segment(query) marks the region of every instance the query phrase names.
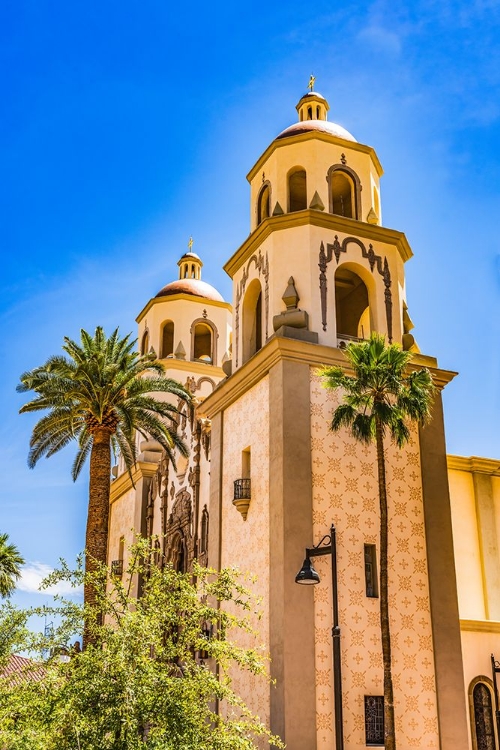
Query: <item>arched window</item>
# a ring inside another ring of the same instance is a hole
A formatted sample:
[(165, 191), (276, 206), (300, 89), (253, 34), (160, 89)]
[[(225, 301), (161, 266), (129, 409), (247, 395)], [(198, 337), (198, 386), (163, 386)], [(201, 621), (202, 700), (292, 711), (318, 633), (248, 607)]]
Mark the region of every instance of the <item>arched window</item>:
[(332, 213), (350, 218), (354, 218), (354, 187), (351, 178), (346, 174), (340, 171), (336, 171), (332, 176), (331, 185)]
[(307, 110), (308, 116), (308, 120), (312, 120), (313, 119), (312, 114), (312, 108), (310, 105)]
[(149, 332), (146, 330), (143, 335), (141, 342), (141, 348), (140, 350), (142, 355), (147, 354), (149, 350)]
[(494, 715), (492, 705), (492, 694), (489, 686), (479, 678), (473, 681), (472, 695), (471, 697), (473, 745), (476, 750), (496, 750), (495, 730), (494, 725)]
[(336, 272), (335, 279), (336, 328), (338, 337), (342, 339), (364, 339), (369, 338), (371, 328), (368, 290), (362, 279), (354, 272), (342, 265)]
[(194, 328), (193, 347), (192, 359), (203, 361), (211, 364), (213, 360), (213, 332), (211, 327), (205, 323), (196, 323)]
[(354, 171), (347, 166), (342, 164), (337, 164), (329, 168), (327, 177), (329, 188), (329, 207), (330, 213), (355, 219), (359, 219), (361, 212), (361, 184), (357, 175)]
[(299, 211), (307, 208), (307, 180), (305, 170), (298, 168), (291, 171), (288, 177), (288, 209), (290, 212)]
[(242, 338), (243, 348), (243, 362), (245, 362), (258, 351), (262, 348), (262, 289), (259, 279), (254, 279), (248, 287), (243, 302), (243, 334)]
[(185, 541), (181, 531), (177, 532), (172, 540), (171, 546), (170, 559), (169, 561), (177, 572), (185, 573), (187, 569), (187, 559)]
[(171, 320), (164, 323), (162, 328), (161, 345), (161, 358), (165, 358), (173, 354), (174, 350), (174, 324)]
[(209, 513), (205, 504), (202, 512), (201, 523), (200, 548), (200, 553), (202, 554), (207, 552), (208, 548), (209, 516)]
[(257, 224), (260, 224), (262, 221), (270, 216), (270, 188), (269, 184), (265, 184), (261, 189), (258, 199), (257, 206)]
[(316, 108), (316, 119), (320, 119), (320, 109), (318, 105)]

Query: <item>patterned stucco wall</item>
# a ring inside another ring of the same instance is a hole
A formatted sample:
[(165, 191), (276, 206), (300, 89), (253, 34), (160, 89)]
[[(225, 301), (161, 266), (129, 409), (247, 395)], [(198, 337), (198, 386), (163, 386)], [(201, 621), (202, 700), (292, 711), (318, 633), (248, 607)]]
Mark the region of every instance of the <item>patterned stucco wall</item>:
[[(379, 600), (366, 598), (363, 554), (364, 544), (376, 544), (379, 551), (379, 520), (375, 447), (361, 446), (345, 433), (333, 434), (329, 429), (329, 418), (338, 402), (338, 395), (323, 388), (316, 372), (311, 370), (311, 409), (314, 543), (318, 542), (334, 522), (337, 530), (339, 615), (342, 641), (342, 669), (345, 745), (348, 750), (365, 749), (364, 714), (364, 695), (383, 695), (383, 678), (379, 615)], [(422, 748), (429, 750), (439, 747), (435, 685), (418, 437), (414, 431), (411, 443), (401, 451), (388, 446), (387, 455), (388, 498), (390, 519), (389, 564), (390, 610), (397, 742), (399, 749)], [(323, 581), (315, 589), (317, 725), (318, 750), (331, 750), (333, 734), (333, 722), (330, 558), (317, 558), (317, 569)]]
[[(246, 584), (260, 600), (259, 609), (262, 613), (261, 618), (256, 614), (251, 615), (252, 626), (260, 632), (256, 639), (244, 633), (238, 633), (238, 642), (247, 647), (263, 646), (267, 654), (269, 647), (269, 487), (269, 437), (268, 408), (269, 388), (268, 380), (266, 376), (224, 412), (224, 449), (222, 515), (222, 566), (236, 567), (256, 578), (251, 581), (247, 579)], [(234, 689), (264, 722), (269, 726), (269, 692), (271, 688), (264, 678), (234, 671), (233, 678)], [(242, 476), (242, 451), (251, 448), (251, 500), (247, 518), (245, 521), (233, 504), (233, 482)]]

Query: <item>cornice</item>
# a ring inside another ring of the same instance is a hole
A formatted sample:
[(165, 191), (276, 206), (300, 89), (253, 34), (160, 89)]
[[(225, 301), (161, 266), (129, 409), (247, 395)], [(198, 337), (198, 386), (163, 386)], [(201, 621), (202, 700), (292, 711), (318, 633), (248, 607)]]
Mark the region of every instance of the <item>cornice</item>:
[(468, 472), (481, 473), (496, 476), (500, 476), (500, 460), (473, 456), (469, 457), (465, 457), (452, 455), (447, 455), (447, 461), (448, 469)]
[(262, 154), (247, 175), (247, 180), (250, 182), (261, 169), (264, 164), (276, 149), (288, 146), (288, 145), (312, 140), (319, 140), (349, 149), (367, 154), (371, 157), (379, 177), (383, 176), (383, 168), (373, 147), (349, 140), (324, 132), (317, 130), (307, 132), (303, 133), (281, 139), (277, 139), (272, 142)]
[(110, 488), (110, 505), (135, 486), (141, 479), (154, 476), (158, 468), (158, 464), (138, 461), (131, 470), (132, 478), (127, 470), (124, 472), (111, 483)]
[(368, 239), (374, 242), (380, 242), (395, 245), (404, 263), (414, 255), (404, 233), (384, 227), (312, 209), (308, 209), (267, 218), (261, 223), (242, 244), (224, 266), (224, 269), (232, 279), (239, 269), (261, 245), (264, 240), (273, 232), (300, 226), (311, 225), (328, 229)]
[(474, 620), (464, 620), (460, 619), (460, 630), (470, 632), (496, 633), (496, 634), (500, 633), (500, 621)]
[[(232, 375), (220, 383), (216, 388), (199, 406), (197, 410), (198, 416), (212, 419), (214, 415), (226, 409), (241, 396), (268, 374), (271, 368), (281, 360), (285, 360), (304, 363), (311, 367), (332, 366), (341, 366), (346, 367), (347, 363), (342, 350), (332, 347), (273, 335), (262, 349), (258, 352)], [(435, 384), (441, 389), (452, 380), (456, 373), (429, 367)]]
[(203, 297), (181, 293), (173, 295), (169, 295), (162, 297), (153, 297), (142, 310), (136, 318), (138, 324), (154, 305), (173, 301), (184, 300), (203, 304), (205, 306), (210, 306), (224, 308), (232, 312), (232, 305), (228, 302), (222, 302), (215, 300), (211, 300), (204, 297)]
[(158, 359), (164, 366), (166, 370), (172, 370), (177, 369), (186, 372), (190, 372), (216, 378), (225, 378), (226, 375), (222, 369), (211, 364), (192, 360), (180, 360), (175, 358)]

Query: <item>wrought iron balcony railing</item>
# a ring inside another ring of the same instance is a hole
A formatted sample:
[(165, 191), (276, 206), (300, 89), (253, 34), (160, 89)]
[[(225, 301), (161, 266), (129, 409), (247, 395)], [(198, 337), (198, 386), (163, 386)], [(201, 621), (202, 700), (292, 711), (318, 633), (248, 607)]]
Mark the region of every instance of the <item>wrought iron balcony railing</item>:
[(251, 478), (242, 478), (234, 481), (234, 500), (249, 499), (251, 498)]
[(116, 576), (121, 578), (123, 574), (123, 562), (122, 558), (117, 560), (113, 560), (111, 563), (111, 571), (112, 575)]

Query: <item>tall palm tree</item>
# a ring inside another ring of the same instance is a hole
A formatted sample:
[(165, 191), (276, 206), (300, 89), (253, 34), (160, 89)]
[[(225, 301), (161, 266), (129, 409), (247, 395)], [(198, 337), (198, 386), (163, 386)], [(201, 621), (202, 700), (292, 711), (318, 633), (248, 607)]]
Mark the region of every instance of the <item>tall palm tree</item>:
[[(120, 452), (130, 472), (136, 460), (136, 433), (158, 441), (175, 466), (175, 450), (185, 457), (189, 451), (176, 431), (178, 408), (170, 403), (158, 400), (153, 396), (154, 392), (171, 395), (184, 402), (190, 402), (190, 393), (175, 380), (164, 377), (164, 368), (154, 354), (139, 355), (129, 335), (120, 338), (117, 328), (108, 338), (101, 327), (97, 327), (93, 336), (82, 329), (79, 344), (65, 336), (63, 348), (65, 355), (53, 355), (43, 365), (23, 374), (17, 390), (21, 392), (33, 391), (37, 397), (20, 408), (20, 413), (48, 410), (35, 426), (31, 437), (28, 464), (32, 469), (42, 456), (50, 457), (74, 439), (79, 443), (72, 469), (72, 478), (76, 480), (86, 459), (90, 455), (89, 501), (86, 534), (86, 572), (93, 572), (99, 563), (106, 563), (107, 551), (111, 462), (111, 450)], [(85, 602), (91, 605), (95, 600), (94, 588), (88, 581), (84, 588)]]
[(344, 352), (353, 375), (346, 373), (342, 367), (324, 367), (321, 372), (327, 388), (343, 391), (342, 403), (334, 410), (331, 427), (334, 432), (346, 427), (354, 438), (366, 444), (375, 442), (377, 459), (380, 512), (380, 616), (384, 679), (384, 726), (386, 750), (395, 750), (396, 746), (391, 658), (391, 646), (388, 598), (388, 514), (386, 468), (384, 449), (384, 439), (387, 434), (400, 449), (410, 438), (409, 422), (424, 423), (429, 420), (435, 388), (430, 372), (426, 369), (407, 369), (413, 355), (394, 344), (386, 346), (384, 337), (374, 332), (368, 341), (349, 344)]
[(17, 581), (21, 576), (21, 567), (25, 562), (23, 558), (20, 554), (16, 546), (8, 543), (8, 534), (0, 533), (0, 597), (5, 598), (9, 596), (15, 590)]

